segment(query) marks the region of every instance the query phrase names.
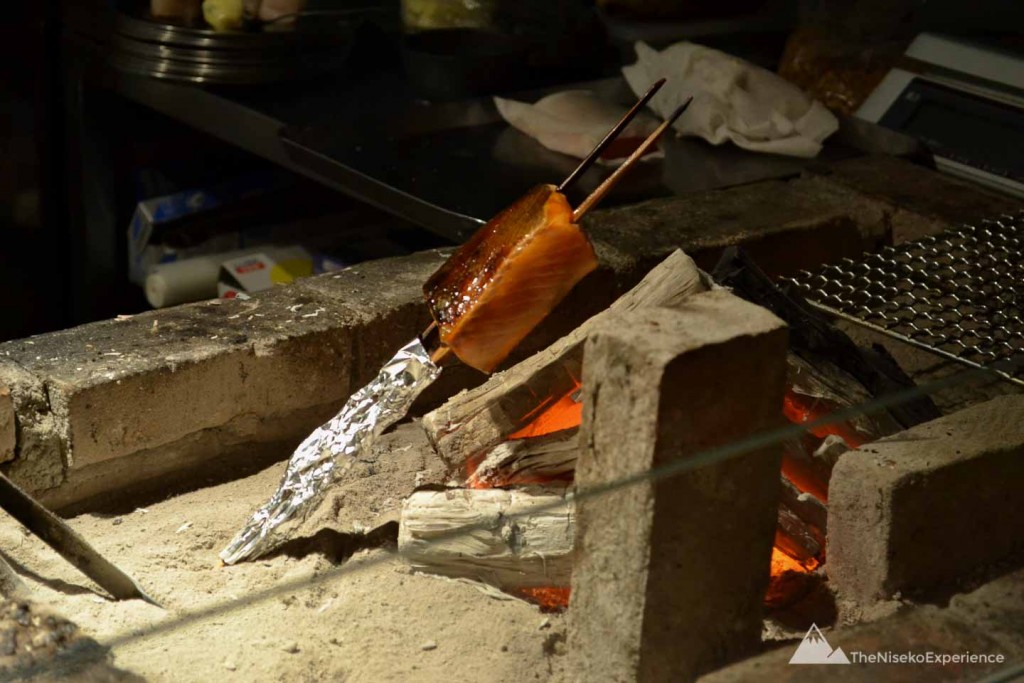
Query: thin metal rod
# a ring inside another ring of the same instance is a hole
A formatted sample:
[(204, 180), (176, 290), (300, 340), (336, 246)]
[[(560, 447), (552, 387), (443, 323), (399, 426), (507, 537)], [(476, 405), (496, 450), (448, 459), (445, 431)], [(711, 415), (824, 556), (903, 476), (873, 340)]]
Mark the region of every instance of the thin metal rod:
[(654, 83), (647, 91), (606, 135), (588, 155), (576, 168), (557, 188), (557, 192), (563, 192), (577, 180), (584, 173), (592, 166), (609, 145), (622, 131), (665, 83), (667, 79), (663, 78)]
[(601, 200), (621, 179), (624, 175), (658, 140), (661, 136), (687, 108), (692, 101), (691, 97), (674, 111), (671, 116), (662, 123), (641, 145), (576, 208), (573, 213), (573, 223), (576, 223)]
[(138, 598), (155, 605), (160, 606), (154, 599), (147, 595), (133, 579), (101, 555), (81, 536), (66, 523), (9, 480), (6, 476), (0, 474), (0, 507), (61, 555), (66, 560), (108, 592), (117, 600)]

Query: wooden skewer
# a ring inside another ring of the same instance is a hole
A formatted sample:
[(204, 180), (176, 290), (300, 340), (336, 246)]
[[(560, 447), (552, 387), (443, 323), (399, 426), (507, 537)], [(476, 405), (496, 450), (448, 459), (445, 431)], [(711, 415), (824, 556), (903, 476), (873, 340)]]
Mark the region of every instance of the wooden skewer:
[(451, 354), (451, 350), (449, 346), (440, 345), (431, 355), (431, 361), (436, 365), (441, 365), (444, 360)]
[(441, 343), (438, 328), (436, 321), (432, 321), (420, 335), (421, 342), (429, 353), (432, 362), (439, 365), (451, 354), (451, 349)]
[[(577, 222), (588, 211), (601, 200), (631, 166), (657, 141), (664, 132), (685, 110), (691, 100), (687, 100), (641, 144), (633, 154), (588, 196), (573, 213), (573, 223)], [(663, 78), (654, 83), (581, 163), (558, 187), (557, 191), (562, 192), (575, 181), (594, 163), (610, 142), (614, 140), (635, 116), (664, 84), (666, 79)], [(421, 342), (430, 354), (431, 361), (439, 365), (451, 356), (452, 350), (440, 341), (438, 328), (436, 321), (432, 321), (420, 335)]]
[(623, 176), (658, 140), (668, 127), (672, 125), (686, 109), (692, 101), (691, 97), (674, 111), (671, 116), (660, 125), (641, 145), (574, 210), (572, 222), (576, 223), (601, 200), (618, 182)]
[(606, 135), (588, 155), (564, 181), (557, 187), (557, 191), (563, 193), (570, 186), (587, 170), (592, 166), (609, 145), (622, 131), (665, 83), (667, 79), (663, 78), (654, 83), (647, 91)]

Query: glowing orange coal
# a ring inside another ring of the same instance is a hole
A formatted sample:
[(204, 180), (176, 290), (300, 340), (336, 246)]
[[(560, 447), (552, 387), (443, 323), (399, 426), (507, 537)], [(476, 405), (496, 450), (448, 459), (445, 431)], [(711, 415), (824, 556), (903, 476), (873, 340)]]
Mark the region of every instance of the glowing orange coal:
[(764, 599), (765, 606), (769, 608), (781, 607), (791, 603), (798, 599), (808, 591), (810, 587), (808, 575), (820, 565), (814, 558), (803, 563), (789, 555), (776, 546), (772, 554), (769, 586)]
[(814, 559), (802, 562), (791, 556), (776, 546), (773, 550), (771, 562), (771, 572), (773, 576), (780, 575), (787, 571), (792, 571), (805, 573), (815, 570), (819, 565), (818, 561)]
[(564, 609), (568, 607), (571, 590), (569, 587), (535, 587), (533, 588), (522, 588), (517, 591), (520, 597), (541, 607), (542, 611), (554, 611)]
[(509, 440), (542, 436), (551, 433), (580, 426), (582, 422), (582, 403), (574, 399), (580, 387), (578, 381), (575, 387), (560, 398), (552, 402), (553, 396), (542, 405), (536, 417), (524, 427), (509, 436)]
[[(508, 436), (509, 441), (538, 437), (560, 431), (577, 427), (582, 423), (582, 403), (576, 400), (581, 384), (577, 381), (572, 389), (560, 397), (550, 396), (528, 415), (526, 419), (533, 418), (523, 427)], [(477, 475), (478, 468), (484, 454), (466, 460), (465, 469), (467, 487), (478, 489), (502, 487), (517, 485), (539, 485), (555, 483), (555, 480), (536, 475), (518, 475), (501, 478), (490, 477), (484, 478)]]
[[(509, 436), (509, 441), (537, 437), (580, 426), (582, 422), (582, 403), (575, 399), (581, 384), (577, 381), (572, 389), (560, 397), (554, 395), (545, 400), (527, 417), (530, 421), (522, 428)], [(550, 484), (556, 480), (535, 475), (518, 475), (499, 479), (492, 477), (478, 477), (476, 473), (484, 456), (480, 456), (468, 459), (465, 468), (467, 487), (479, 489), (532, 484)], [(514, 594), (538, 606), (544, 611), (564, 610), (569, 604), (571, 588), (558, 586), (519, 588)]]
[[(553, 395), (542, 401), (528, 417), (529, 423), (509, 436), (509, 441), (537, 437), (580, 426), (582, 422), (582, 403), (577, 399), (581, 384), (577, 381), (573, 389), (561, 396)], [(765, 601), (769, 605), (786, 603), (800, 580), (800, 576), (813, 572), (820, 564), (818, 560), (812, 559), (802, 562), (788, 554), (776, 544), (772, 552), (770, 585)], [(817, 419), (839, 408), (826, 401), (799, 394), (789, 388), (784, 398), (783, 413), (790, 422), (801, 425)], [(477, 469), (485, 454), (467, 460), (465, 467), (467, 487), (479, 489), (531, 484), (551, 484), (552, 480), (533, 475), (521, 475), (502, 479), (477, 477)], [(547, 610), (559, 610), (568, 607), (571, 588), (552, 586), (517, 589), (518, 596)], [(832, 434), (842, 437), (851, 448), (859, 447), (864, 440), (851, 425), (842, 422), (810, 430), (819, 439)], [(804, 477), (800, 471), (790, 469), (784, 464), (783, 473), (801, 490), (827, 501), (827, 490), (818, 485), (812, 477)]]
[[(838, 405), (824, 399), (807, 396), (788, 389), (784, 397), (783, 410), (785, 417), (794, 424), (803, 424), (823, 417), (839, 409)], [(846, 422), (839, 421), (834, 423), (819, 426), (809, 430), (815, 436), (822, 438), (832, 435), (841, 437), (850, 448), (858, 448), (864, 443), (864, 439), (853, 426)]]

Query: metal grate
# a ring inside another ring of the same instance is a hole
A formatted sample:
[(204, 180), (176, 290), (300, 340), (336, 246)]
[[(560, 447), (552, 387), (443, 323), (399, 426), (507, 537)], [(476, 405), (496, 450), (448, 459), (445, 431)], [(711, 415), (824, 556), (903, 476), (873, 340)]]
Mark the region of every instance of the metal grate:
[[(1024, 211), (1014, 215), (960, 227), (923, 239), (894, 247), (888, 247), (857, 262), (847, 259), (813, 273), (805, 271), (788, 281), (816, 308), (867, 326), (904, 341), (978, 368), (1009, 359), (1024, 360)], [(1024, 386), (1024, 368), (999, 373)]]

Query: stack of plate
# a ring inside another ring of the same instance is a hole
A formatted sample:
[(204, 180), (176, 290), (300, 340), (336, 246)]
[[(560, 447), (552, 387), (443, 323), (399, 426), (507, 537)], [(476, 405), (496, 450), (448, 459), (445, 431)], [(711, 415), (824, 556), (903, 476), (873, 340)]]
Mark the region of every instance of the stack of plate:
[(246, 84), (274, 82), (312, 77), (340, 67), (349, 56), (352, 34), (352, 19), (344, 15), (302, 18), (298, 21), (280, 22), (251, 30), (217, 32), (205, 26), (185, 26), (154, 19), (149, 15), (148, 4), (121, 3), (114, 22), (109, 59), (114, 66), (125, 71), (181, 82), (219, 84)]

